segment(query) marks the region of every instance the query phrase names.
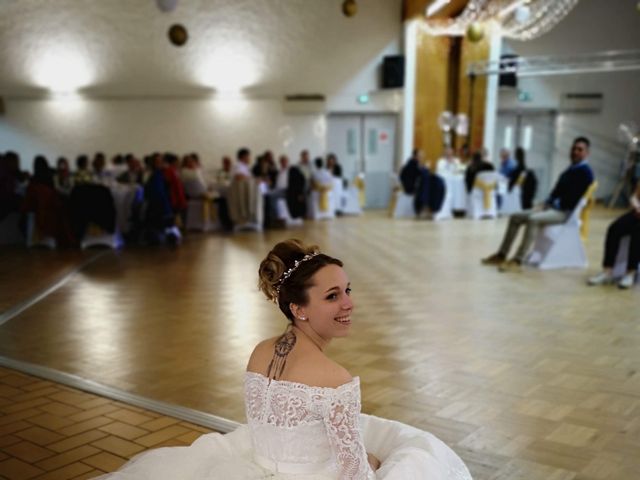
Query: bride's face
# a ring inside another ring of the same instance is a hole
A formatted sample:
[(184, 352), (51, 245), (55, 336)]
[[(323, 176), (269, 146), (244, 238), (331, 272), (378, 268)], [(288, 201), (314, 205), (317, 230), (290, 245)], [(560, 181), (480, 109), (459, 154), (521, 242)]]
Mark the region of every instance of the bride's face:
[(319, 269), (312, 278), (313, 285), (308, 291), (309, 303), (300, 310), (312, 329), (323, 338), (328, 340), (337, 337), (342, 337), (348, 335), (351, 325), (351, 315), (354, 305), (350, 295), (351, 291), (349, 280), (344, 270), (339, 266), (331, 264)]

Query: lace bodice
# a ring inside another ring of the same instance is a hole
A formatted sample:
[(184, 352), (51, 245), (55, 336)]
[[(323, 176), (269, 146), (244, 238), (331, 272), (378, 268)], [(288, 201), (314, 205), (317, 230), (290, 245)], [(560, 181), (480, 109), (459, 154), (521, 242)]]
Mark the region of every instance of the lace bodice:
[(317, 473), (321, 471), (333, 471), (341, 479), (374, 479), (375, 475), (369, 466), (360, 431), (360, 386), (358, 377), (337, 388), (314, 387), (294, 382), (271, 380), (261, 374), (247, 372), (245, 378), (245, 407), (256, 460), (274, 470), (283, 473)]

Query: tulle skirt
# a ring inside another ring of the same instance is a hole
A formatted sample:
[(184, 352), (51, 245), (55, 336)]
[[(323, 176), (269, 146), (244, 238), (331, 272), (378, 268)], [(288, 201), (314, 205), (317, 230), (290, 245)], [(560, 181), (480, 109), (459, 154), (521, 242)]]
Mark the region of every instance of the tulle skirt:
[[(254, 480), (263, 479), (288, 480), (337, 480), (337, 475), (332, 471), (317, 472), (312, 474), (296, 475), (276, 473), (264, 468), (254, 461), (251, 440), (247, 426), (243, 425), (233, 432), (224, 435), (216, 433), (202, 435), (189, 447), (165, 447), (142, 453), (126, 464), (117, 472), (100, 477), (100, 480), (214, 480)], [(401, 423), (363, 414), (361, 418), (365, 446), (367, 451), (381, 460), (381, 466), (376, 472), (376, 479), (393, 480), (471, 480), (471, 475), (461, 459), (447, 446), (432, 434)]]

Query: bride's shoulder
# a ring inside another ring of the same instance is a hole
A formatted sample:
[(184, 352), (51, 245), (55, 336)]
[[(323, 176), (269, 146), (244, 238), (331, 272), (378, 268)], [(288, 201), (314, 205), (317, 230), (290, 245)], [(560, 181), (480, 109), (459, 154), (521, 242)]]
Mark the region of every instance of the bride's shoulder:
[(314, 387), (331, 388), (336, 388), (352, 382), (353, 378), (349, 372), (342, 366), (319, 352), (309, 352), (309, 354), (301, 357), (287, 370), (285, 380), (301, 383)]
[(266, 369), (274, 353), (274, 347), (276, 342), (279, 337), (273, 337), (262, 341), (256, 345), (249, 359), (246, 370), (252, 372), (266, 374)]

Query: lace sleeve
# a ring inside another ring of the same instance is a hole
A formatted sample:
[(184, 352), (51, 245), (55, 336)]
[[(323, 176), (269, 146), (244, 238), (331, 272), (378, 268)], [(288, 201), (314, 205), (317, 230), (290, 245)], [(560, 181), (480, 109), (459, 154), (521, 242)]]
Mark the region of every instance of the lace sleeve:
[(354, 381), (340, 387), (326, 400), (322, 414), (330, 443), (339, 467), (341, 480), (353, 480), (376, 479), (375, 474), (368, 463), (366, 451), (360, 432), (360, 425), (359, 418), (361, 405), (358, 380)]

